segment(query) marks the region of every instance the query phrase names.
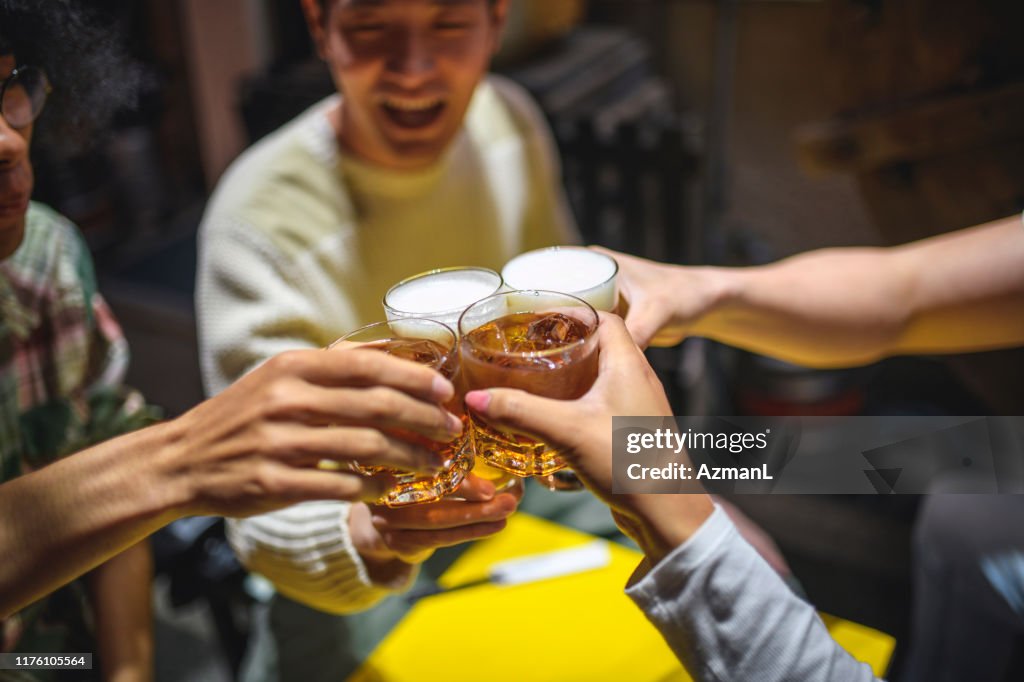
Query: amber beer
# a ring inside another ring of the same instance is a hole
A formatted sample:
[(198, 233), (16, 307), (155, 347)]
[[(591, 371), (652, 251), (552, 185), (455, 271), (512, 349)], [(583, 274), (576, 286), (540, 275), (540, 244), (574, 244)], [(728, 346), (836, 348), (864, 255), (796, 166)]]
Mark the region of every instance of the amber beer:
[[(510, 260), (503, 268), (502, 275), (508, 287), (514, 289), (538, 289), (558, 291), (576, 296), (584, 300), (597, 310), (622, 314), (624, 306), (620, 301), (617, 283), (618, 263), (611, 257), (590, 249), (574, 246), (556, 246), (526, 252)], [(551, 490), (579, 490), (584, 486), (571, 470), (566, 469), (554, 474), (540, 478), (541, 483)]]
[(611, 257), (587, 248), (572, 246), (557, 246), (526, 252), (510, 260), (501, 271), (507, 288), (523, 290), (550, 290), (572, 295), (584, 300), (597, 310), (616, 313), (621, 313), (617, 283), (618, 263)]
[[(598, 374), (598, 358), (596, 332), (598, 320), (595, 310), (580, 298), (550, 291), (529, 290), (501, 293), (478, 302), (466, 310), (460, 319), (460, 356), (464, 380), (468, 390), (502, 387), (515, 388), (546, 397), (569, 400), (581, 397), (590, 389)], [(477, 415), (470, 413), (470, 436), (476, 454), (494, 466), (519, 476), (546, 476), (567, 466), (558, 450), (538, 441), (494, 427)]]
[[(402, 320), (408, 318), (426, 318), (438, 321), (457, 329), (459, 317), (468, 306), (501, 290), (503, 285), (502, 277), (493, 270), (477, 267), (450, 267), (428, 271), (403, 280), (390, 288), (383, 300), (386, 315), (393, 325), (400, 325)], [(498, 489), (502, 489), (515, 480), (505, 472), (492, 468), (485, 461), (477, 460), (472, 473), (493, 482)], [(459, 377), (456, 377), (456, 390), (460, 405), (466, 391)]]
[[(428, 366), (455, 382), (458, 374), (458, 358), (455, 333), (451, 328), (437, 321), (411, 318), (395, 322), (379, 322), (359, 329), (344, 336), (331, 346), (344, 342), (354, 344), (352, 349), (381, 351), (393, 356)], [(473, 459), (467, 448), (465, 435), (449, 443), (437, 443), (417, 434), (401, 433), (402, 437), (439, 453), (444, 459), (444, 470), (430, 478), (386, 467), (354, 465), (355, 470), (366, 475), (386, 473), (396, 478), (396, 484), (377, 502), (392, 507), (435, 501), (456, 490), (472, 467)], [(453, 399), (446, 409), (465, 419), (461, 398)]]

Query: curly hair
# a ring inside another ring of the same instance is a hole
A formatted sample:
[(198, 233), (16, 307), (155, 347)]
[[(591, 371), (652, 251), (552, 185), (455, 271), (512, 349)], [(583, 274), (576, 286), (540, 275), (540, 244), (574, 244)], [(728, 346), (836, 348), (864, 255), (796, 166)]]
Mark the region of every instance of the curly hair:
[(54, 88), (39, 123), (65, 147), (84, 148), (95, 134), (104, 131), (117, 111), (136, 105), (143, 82), (142, 67), (127, 56), (116, 31), (101, 26), (99, 18), (70, 0), (0, 0), (0, 54), (14, 55), (19, 65), (30, 64), (45, 69)]

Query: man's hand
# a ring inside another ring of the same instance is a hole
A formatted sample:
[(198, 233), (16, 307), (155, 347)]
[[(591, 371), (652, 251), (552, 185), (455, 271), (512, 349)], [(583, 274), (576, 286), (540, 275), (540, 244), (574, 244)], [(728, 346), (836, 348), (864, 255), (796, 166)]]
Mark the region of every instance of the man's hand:
[(514, 491), (497, 494), (492, 483), (484, 479), (470, 475), (457, 491), (461, 499), (446, 498), (434, 503), (413, 505), (398, 508), (361, 504), (354, 505), (350, 513), (349, 524), (353, 545), (362, 557), (375, 582), (385, 583), (392, 569), (400, 571), (405, 569), (395, 564), (411, 564), (424, 562), (437, 548), (455, 545), (493, 535), (505, 527), (508, 516), (515, 512), (523, 486), (515, 486)]
[(455, 393), (450, 382), (429, 368), (380, 353), (359, 353), (340, 350), (304, 350), (284, 353), (269, 360), (224, 391), (174, 421), (157, 428), (169, 429), (173, 446), (161, 456), (162, 469), (191, 514), (247, 516), (313, 499), (357, 500), (378, 498), (390, 481), (385, 477), (366, 477), (345, 471), (323, 471), (316, 468), (321, 460), (391, 466), (412, 472), (435, 473), (443, 464), (438, 454), (389, 434), (394, 430), (413, 432), (439, 442), (448, 442), (461, 432), (461, 422), (441, 406)]

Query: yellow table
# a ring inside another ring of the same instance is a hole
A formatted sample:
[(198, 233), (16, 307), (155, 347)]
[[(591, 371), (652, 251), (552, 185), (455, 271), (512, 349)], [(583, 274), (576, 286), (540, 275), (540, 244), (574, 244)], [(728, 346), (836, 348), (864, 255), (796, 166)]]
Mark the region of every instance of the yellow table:
[[(660, 636), (622, 590), (641, 557), (636, 551), (611, 543), (611, 563), (604, 568), (528, 584), (512, 586), (484, 585), (421, 599), (350, 678), (350, 682), (425, 682), (434, 680), (478, 682), (519, 682), (684, 681), (690, 679)], [(593, 542), (593, 537), (525, 514), (516, 514), (502, 532), (468, 550), (441, 576), (440, 585), (450, 587), (485, 577), (490, 566), (499, 561)], [(881, 675), (894, 648), (893, 638), (837, 618), (825, 617), (829, 630), (841, 645)]]

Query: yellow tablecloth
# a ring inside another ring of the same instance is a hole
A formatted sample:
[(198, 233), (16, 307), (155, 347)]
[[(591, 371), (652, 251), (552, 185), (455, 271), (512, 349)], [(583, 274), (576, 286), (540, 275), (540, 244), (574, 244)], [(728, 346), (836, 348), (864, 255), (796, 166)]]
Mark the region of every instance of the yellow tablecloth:
[[(418, 602), (351, 678), (349, 682), (425, 682), (434, 680), (477, 682), (519, 682), (684, 681), (690, 679), (660, 636), (622, 590), (641, 557), (637, 552), (611, 543), (611, 562), (605, 568), (518, 586), (485, 585), (425, 598)], [(452, 587), (486, 576), (489, 567), (499, 561), (592, 542), (593, 537), (525, 514), (516, 514), (503, 532), (469, 549), (443, 575), (439, 584)], [(893, 638), (841, 619), (825, 617), (831, 633), (855, 657), (870, 664), (878, 676), (883, 673), (894, 646)]]

